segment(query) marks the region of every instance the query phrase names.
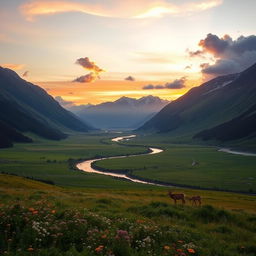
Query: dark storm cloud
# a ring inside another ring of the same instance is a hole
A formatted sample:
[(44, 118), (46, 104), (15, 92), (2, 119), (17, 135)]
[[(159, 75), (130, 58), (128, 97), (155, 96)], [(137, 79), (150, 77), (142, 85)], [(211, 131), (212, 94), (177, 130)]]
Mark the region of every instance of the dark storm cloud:
[(208, 34), (205, 39), (200, 40), (199, 45), (202, 49), (194, 52), (189, 53), (191, 57), (203, 57), (207, 54), (211, 54), (215, 59), (215, 63), (213, 64), (205, 63), (201, 64), (202, 73), (214, 76), (240, 72), (245, 69), (252, 65), (256, 62), (256, 36), (252, 35), (245, 37), (246, 36), (241, 36), (234, 41), (229, 35), (225, 35), (224, 37), (220, 38), (216, 35)]

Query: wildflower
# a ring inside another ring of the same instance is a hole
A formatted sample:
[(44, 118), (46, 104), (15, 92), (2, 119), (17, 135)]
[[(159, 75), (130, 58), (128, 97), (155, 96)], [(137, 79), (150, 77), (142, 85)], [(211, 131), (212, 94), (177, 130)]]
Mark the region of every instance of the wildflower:
[(170, 250), (171, 249), (170, 246), (166, 245), (164, 246), (164, 250)]
[(35, 210), (32, 212), (34, 215), (38, 214), (38, 212), (39, 211)]
[(177, 249), (176, 251), (180, 253), (184, 252), (183, 251), (182, 249)]
[(51, 213), (54, 214), (56, 213), (56, 210), (52, 210)]
[(31, 207), (32, 208), (27, 209), (31, 212), (34, 212), (35, 210), (35, 209)]
[(138, 219), (136, 222), (140, 224), (145, 223), (145, 221), (144, 220)]
[(31, 247), (30, 247), (26, 250), (30, 251), (34, 251), (35, 250)]
[(130, 241), (130, 237), (127, 231), (123, 230), (118, 230), (117, 233), (116, 239), (123, 239), (127, 241)]
[(104, 239), (108, 236), (106, 234), (105, 234), (100, 237)]
[(188, 249), (187, 249), (189, 253), (194, 254), (195, 252), (195, 250), (191, 248), (190, 248)]
[(99, 253), (100, 252), (105, 248), (103, 247), (105, 246), (102, 245), (98, 246), (95, 250), (95, 252)]
[(180, 240), (179, 239), (178, 243), (184, 243), (184, 241)]

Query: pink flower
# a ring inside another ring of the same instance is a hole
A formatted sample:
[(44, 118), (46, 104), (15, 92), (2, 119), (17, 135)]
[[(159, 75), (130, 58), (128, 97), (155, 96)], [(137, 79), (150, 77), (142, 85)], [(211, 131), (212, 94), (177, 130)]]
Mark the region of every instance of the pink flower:
[(118, 230), (117, 232), (116, 239), (120, 239), (128, 241), (130, 241), (130, 237), (127, 231), (123, 230)]

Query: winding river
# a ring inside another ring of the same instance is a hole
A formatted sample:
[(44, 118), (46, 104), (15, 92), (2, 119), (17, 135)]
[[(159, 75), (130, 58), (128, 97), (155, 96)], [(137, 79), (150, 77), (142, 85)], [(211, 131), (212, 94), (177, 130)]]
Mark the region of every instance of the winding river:
[[(159, 186), (173, 186), (171, 185), (165, 184), (161, 184), (157, 182), (149, 182), (142, 180), (144, 179), (134, 178), (130, 177), (125, 174), (120, 174), (110, 171), (112, 170), (106, 171), (101, 171), (93, 168), (92, 164), (98, 161), (108, 159), (112, 159), (125, 158), (145, 155), (149, 155), (158, 154), (164, 151), (162, 149), (150, 147), (149, 149), (149, 153), (133, 155), (116, 156), (110, 157), (99, 158), (83, 161), (85, 162), (78, 163), (76, 167), (80, 170), (85, 172), (92, 173), (100, 174), (114, 177), (138, 183), (154, 185)], [(256, 156), (256, 153), (248, 153), (246, 152), (236, 151), (224, 148), (222, 148), (217, 151), (233, 154), (247, 156)], [(130, 135), (128, 136), (122, 136), (113, 138), (112, 141), (113, 142), (127, 141), (131, 139), (136, 137), (136, 135)]]
[(239, 151), (232, 150), (227, 148), (222, 148), (217, 151), (222, 152), (238, 155), (247, 156), (256, 156), (256, 153), (251, 153)]
[[(138, 183), (154, 185), (161, 186), (161, 185), (156, 183), (143, 181), (143, 180), (132, 178), (128, 176), (125, 174), (119, 174), (109, 171), (110, 172), (101, 171), (97, 170), (92, 167), (92, 164), (97, 161), (108, 159), (114, 159), (132, 157), (144, 155), (150, 155), (157, 154), (163, 152), (163, 150), (158, 148), (154, 148), (150, 147), (149, 149), (150, 151), (149, 153), (133, 155), (117, 156), (110, 157), (100, 158), (89, 160), (87, 160), (78, 164), (77, 165), (76, 167), (80, 170), (84, 171), (84, 172), (101, 174), (105, 175), (119, 178)], [(130, 136), (125, 136), (113, 138), (111, 142), (117, 142), (130, 140), (132, 138), (136, 137), (136, 135), (128, 135)]]

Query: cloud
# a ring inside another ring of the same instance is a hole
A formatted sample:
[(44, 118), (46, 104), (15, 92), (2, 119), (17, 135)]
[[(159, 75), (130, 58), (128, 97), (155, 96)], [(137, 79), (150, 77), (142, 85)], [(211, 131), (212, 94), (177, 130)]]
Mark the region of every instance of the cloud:
[(141, 89), (147, 90), (151, 89), (149, 90), (154, 89), (155, 89), (155, 86), (150, 84), (145, 86)]
[(25, 71), (22, 75), (22, 77), (28, 77), (29, 71)]
[(181, 89), (185, 87), (186, 77), (182, 77), (182, 78), (174, 80), (174, 81), (170, 83), (166, 83), (165, 86), (166, 88), (171, 89)]
[(95, 73), (100, 73), (104, 71), (104, 70), (100, 68), (92, 61), (90, 61), (88, 57), (84, 57), (86, 58), (81, 58), (77, 59), (76, 64), (81, 65), (82, 67)]
[(100, 68), (92, 61), (90, 61), (88, 57), (84, 57), (86, 58), (81, 58), (77, 59), (76, 64), (80, 65), (81, 66), (85, 69), (91, 71), (89, 74), (82, 76), (79, 77), (72, 81), (75, 82), (86, 83), (90, 83), (95, 81), (98, 79), (100, 79), (100, 73), (103, 72), (104, 72), (104, 70)]
[(165, 15), (181, 15), (204, 11), (213, 8), (222, 4), (222, 0), (192, 0), (177, 4), (171, 3), (167, 0), (161, 0), (157, 1), (153, 0), (131, 0), (121, 1), (119, 0), (97, 1), (97, 3), (83, 3), (76, 1), (76, 2), (68, 0), (55, 0), (51, 1), (47, 0), (32, 0), (21, 5), (20, 9), (26, 19), (32, 21), (36, 16), (52, 15), (60, 13), (77, 12), (106, 17), (127, 18), (140, 18), (161, 17)]
[(86, 75), (82, 76), (81, 76), (77, 78), (74, 80), (73, 81), (73, 82), (86, 83), (90, 83), (95, 81), (100, 78), (98, 75), (92, 72)]
[(3, 68), (8, 68), (14, 70), (20, 70), (26, 65), (22, 64), (15, 64), (7, 63), (5, 64), (0, 64), (0, 66), (5, 67)]
[(66, 107), (70, 107), (75, 105), (74, 102), (70, 101), (68, 101), (64, 100), (61, 96), (56, 96), (55, 99), (61, 106)]
[(229, 35), (225, 35), (221, 38), (216, 35), (212, 34), (208, 34), (205, 39), (200, 40), (199, 45), (201, 49), (194, 52), (190, 52), (190, 57), (202, 57), (206, 58), (207, 54), (213, 57), (213, 63), (203, 63), (200, 65), (202, 73), (206, 75), (214, 76), (223, 75), (227, 74), (240, 72), (245, 69), (252, 65), (256, 62), (256, 36), (252, 35), (245, 37), (246, 36), (241, 36), (235, 40), (230, 37)]
[(124, 80), (134, 82), (135, 80), (135, 78), (131, 76), (126, 77)]
[(161, 89), (181, 89), (185, 87), (185, 84), (187, 80), (186, 77), (182, 77), (182, 78), (174, 80), (173, 82), (167, 83), (164, 85), (154, 85), (150, 84), (143, 87), (142, 89), (144, 90)]

